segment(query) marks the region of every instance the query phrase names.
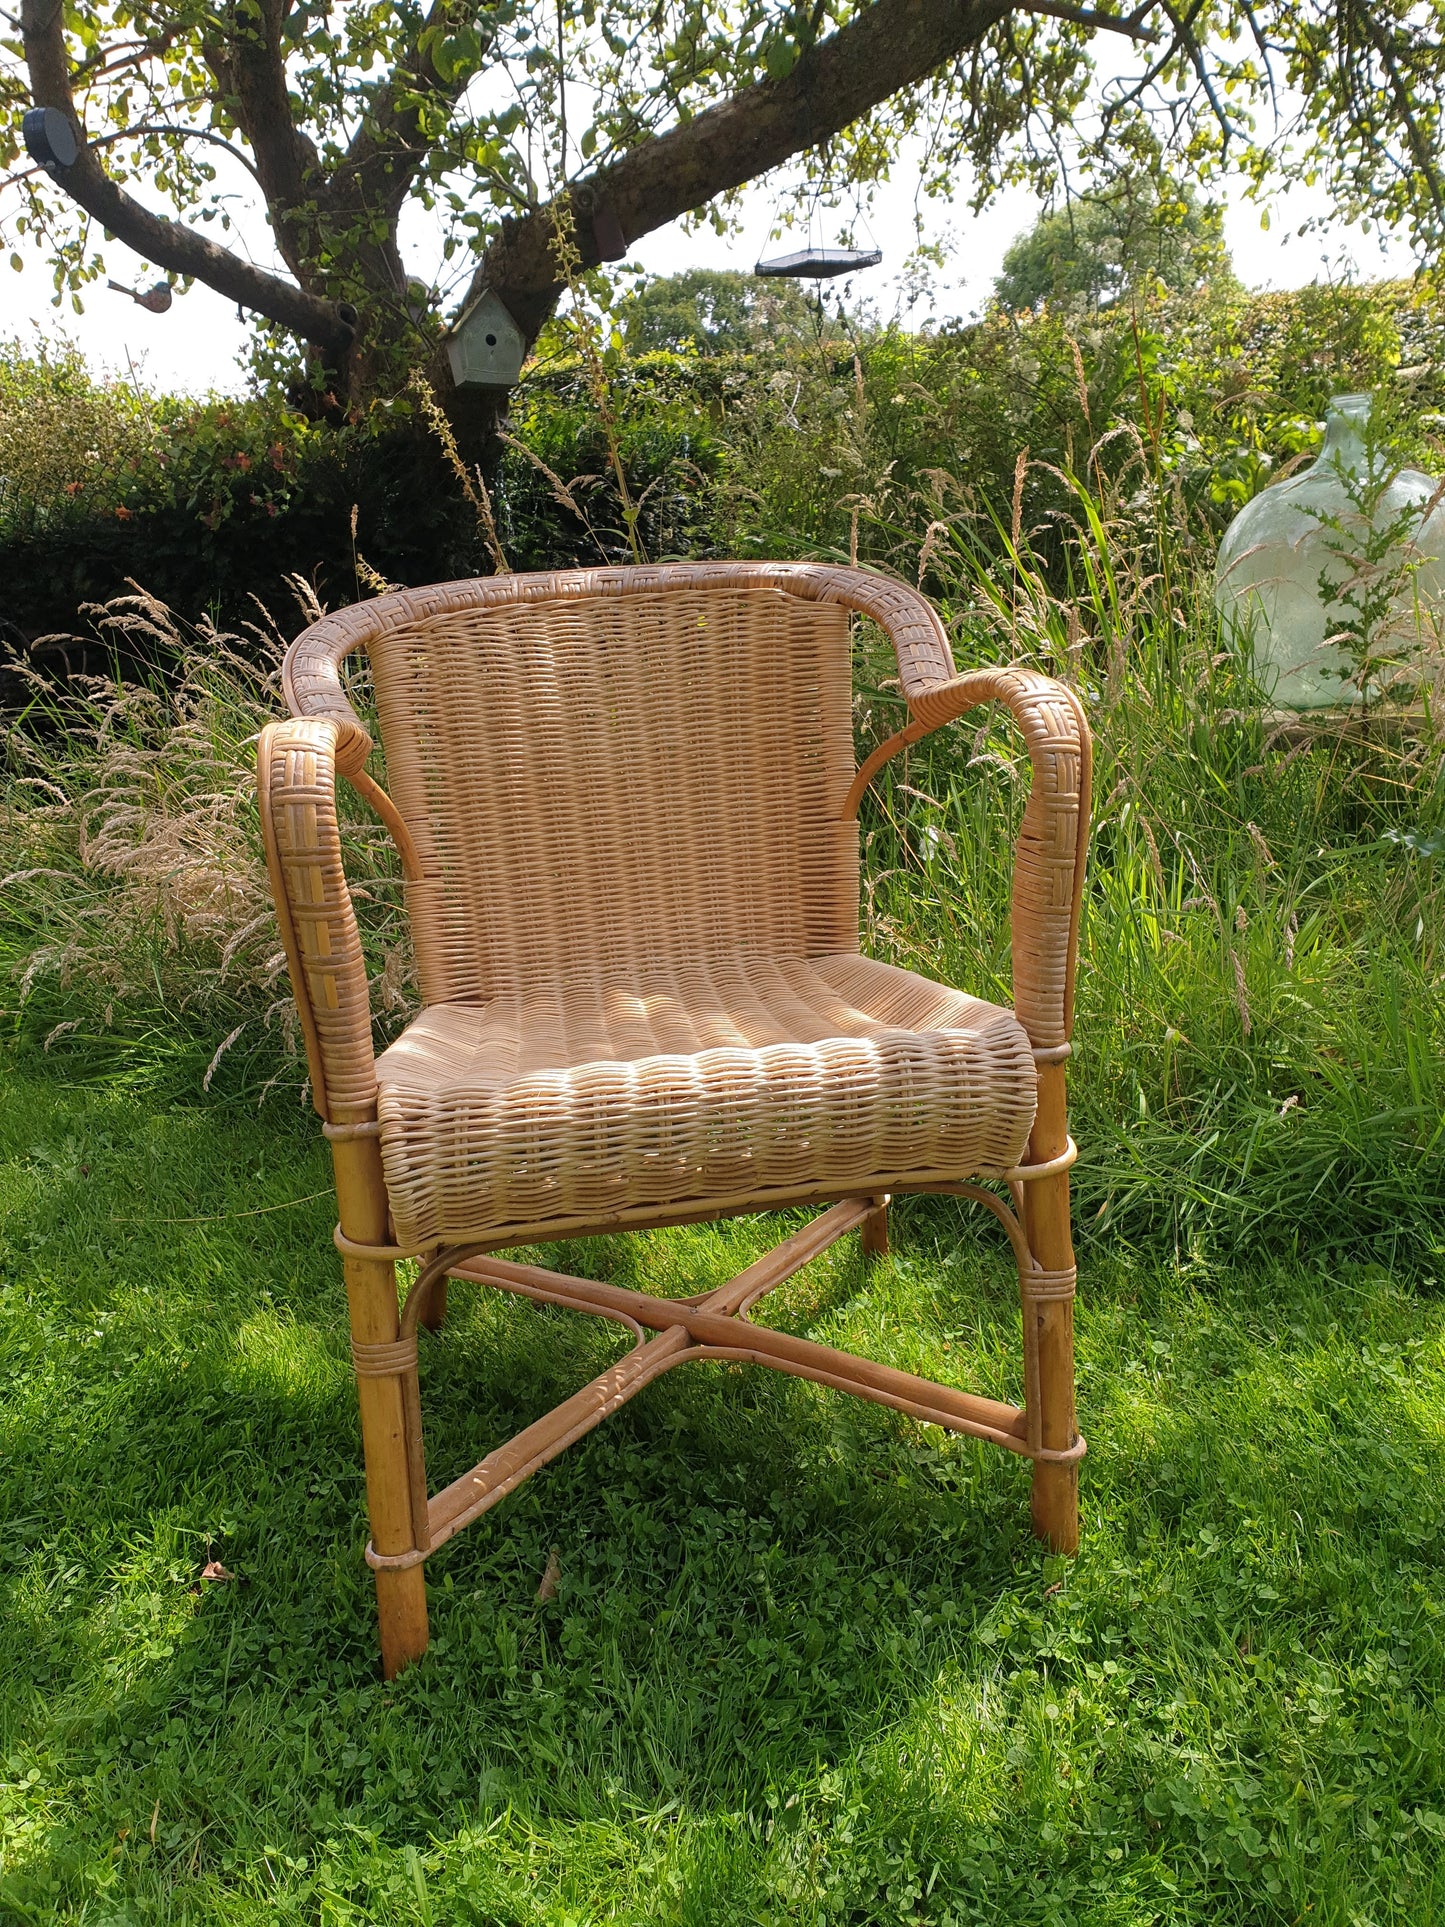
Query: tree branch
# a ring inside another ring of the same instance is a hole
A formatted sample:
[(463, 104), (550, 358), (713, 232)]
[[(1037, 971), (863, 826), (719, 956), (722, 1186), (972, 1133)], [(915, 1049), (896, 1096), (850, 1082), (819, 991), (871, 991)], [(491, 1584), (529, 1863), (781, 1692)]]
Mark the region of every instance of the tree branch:
[(301, 275), (308, 237), (302, 230), (301, 213), (324, 192), (325, 179), (314, 143), (297, 127), (289, 95), (282, 46), (282, 0), (256, 0), (237, 11), (229, 30), (205, 35), (205, 57), (255, 155), (257, 177), (271, 211), (278, 246), (293, 274)]
[[(947, 61), (976, 43), (1014, 8), (1009, 0), (872, 0), (842, 29), (802, 53), (785, 79), (760, 81), (729, 100), (670, 129), (568, 189), (584, 268), (601, 259), (592, 234), (592, 212), (606, 205), (631, 242), (839, 133), (891, 95), (928, 77)], [(534, 338), (563, 288), (553, 248), (558, 216), (550, 203), (521, 219), (507, 220), (474, 274), (467, 302), (489, 286), (497, 292), (528, 339)]]
[(1163, 9), (1175, 30), (1175, 43), (1186, 55), (1206, 96), (1221, 133), (1221, 152), (1227, 150), (1230, 140), (1236, 138), (1238, 131), (1228, 117), (1209, 73), (1205, 52), (1194, 31), (1194, 22), (1201, 10), (1203, 0), (1194, 0), (1187, 14), (1181, 20), (1167, 0), (1161, 0)]
[(59, 183), (76, 202), (128, 246), (164, 270), (194, 278), (319, 347), (339, 353), (351, 343), (354, 327), (340, 307), (248, 263), (177, 221), (151, 213), (111, 180), (86, 141), (73, 98), (63, 27), (62, 0), (23, 0), (22, 21), (26, 57), (36, 105), (59, 109), (72, 122), (81, 144), (75, 164), (61, 171)]
[(1426, 185), (1437, 217), (1445, 206), (1445, 195), (1430, 144), (1419, 124), (1415, 102), (1400, 70), (1393, 44), (1376, 19), (1370, 6), (1366, 4), (1351, 10), (1358, 15), (1362, 28), (1381, 61), (1418, 171)]
[(1117, 33), (1144, 44), (1157, 45), (1161, 37), (1158, 32), (1142, 25), (1140, 15), (1149, 9), (1141, 9), (1134, 15), (1122, 16), (1099, 12), (1091, 8), (1070, 6), (1059, 0), (1023, 0), (1021, 11), (1053, 18), (1082, 26), (1092, 31), (1107, 31)]
[(259, 184), (261, 177), (255, 165), (245, 153), (223, 137), (208, 129), (167, 122), (142, 122), (132, 127), (87, 142), (87, 146), (92, 152), (121, 141), (152, 134), (166, 134), (185, 139), (195, 139), (219, 147), (246, 169)]
[[(451, 0), (433, 0), (417, 35), (373, 99), (335, 177), (342, 199), (376, 209), (395, 220), (429, 148), (421, 133), (422, 104), (429, 98), (453, 110), (472, 76), (462, 70), (451, 80), (444, 80), (430, 54), (420, 50), (431, 34), (452, 25), (475, 24), (486, 8)], [(487, 55), (495, 41), (494, 27), (480, 32), (482, 55)]]
[[(221, 148), (248, 171), (259, 182), (260, 178), (254, 165), (245, 153), (221, 136), (207, 129), (166, 122), (143, 122), (86, 143), (88, 150), (93, 152), (122, 141), (154, 134), (166, 134), (185, 139), (197, 139)], [(0, 189), (47, 171), (45, 166), (36, 164), (0, 178)]]
[[(1182, 28), (1174, 13), (1166, 6), (1166, 11), (1175, 31), (1164, 50), (1124, 92), (1111, 101), (1106, 98), (1101, 113), (1101, 136), (1107, 138), (1117, 117), (1141, 99), (1175, 58), (1182, 52), (1187, 54), (1186, 36), (1203, 0), (1197, 0)], [(1134, 17), (1139, 18), (1149, 8), (1141, 6)]]

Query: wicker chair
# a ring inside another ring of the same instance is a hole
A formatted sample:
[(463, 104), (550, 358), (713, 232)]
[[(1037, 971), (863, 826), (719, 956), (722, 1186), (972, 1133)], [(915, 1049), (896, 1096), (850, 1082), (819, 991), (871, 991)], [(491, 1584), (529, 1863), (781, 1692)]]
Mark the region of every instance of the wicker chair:
[[(1077, 1435), (1064, 1086), (1090, 780), (1090, 734), (1072, 691), (1024, 668), (955, 674), (943, 628), (929, 603), (904, 585), (856, 570), (808, 565), (719, 563), (503, 576), (387, 595), (323, 619), (296, 639), (285, 665), (289, 719), (263, 731), (258, 780), (269, 868), (323, 1129), (332, 1145), (364, 1448), (383, 1663), (389, 1677), (426, 1649), (424, 1558), (657, 1376), (690, 1359), (749, 1360), (878, 1402), (1032, 1459), (1034, 1529), (1066, 1553), (1077, 1546)], [(980, 703), (1007, 704), (1027, 741), (1034, 780), (1015, 856), (1012, 922), (1014, 1011), (859, 955), (858, 805), (864, 788), (890, 755)], [(1020, 1407), (946, 1387), (749, 1322), (756, 1300), (854, 1228), (866, 1254), (886, 1251), (890, 1193), (950, 1192), (985, 1204), (1011, 1238), (1021, 1283), (1025, 1398)], [(417, 1324), (440, 1325), (450, 1276), (618, 1321), (637, 1341), (622, 1361), (435, 1495), (427, 1493), (417, 1368)], [(499, 1248), (807, 1204), (831, 1206), (724, 1287), (686, 1301), (657, 1298), (489, 1255)], [(363, 957), (341, 861), (335, 795), (340, 774), (381, 814), (400, 849), (424, 1007), (394, 1044), (375, 1055)], [(849, 611), (872, 617), (892, 637), (910, 721), (854, 770)], [(372, 743), (345, 696), (340, 665), (359, 646), (369, 653), (391, 796), (364, 771)], [(395, 1262), (422, 1261), (399, 1314)], [(1013, 1205), (969, 1179), (1004, 1180)]]

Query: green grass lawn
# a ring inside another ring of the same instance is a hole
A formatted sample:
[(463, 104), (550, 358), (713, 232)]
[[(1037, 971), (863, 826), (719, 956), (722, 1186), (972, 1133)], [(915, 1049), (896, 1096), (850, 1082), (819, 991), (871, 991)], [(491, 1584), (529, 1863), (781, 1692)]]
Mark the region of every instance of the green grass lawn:
[[(1445, 1304), (1436, 1281), (1372, 1268), (1215, 1270), (1084, 1253), (1079, 1314), (1084, 1550), (1074, 1565), (1045, 1555), (1028, 1533), (1026, 1466), (1005, 1456), (775, 1374), (706, 1364), (660, 1382), (430, 1562), (434, 1641), (424, 1661), (391, 1687), (377, 1676), (358, 1432), (329, 1204), (227, 1217), (326, 1190), (329, 1163), (311, 1118), (70, 1087), (59, 1072), (10, 1068), (0, 1120), (0, 1520), (0, 1918), (7, 1922), (671, 1922), (1424, 1923), (1445, 1919)], [(982, 1215), (933, 1201), (897, 1212), (895, 1257), (866, 1276), (849, 1240), (770, 1299), (770, 1318), (963, 1385), (1018, 1394), (1017, 1314), (1007, 1247)], [(435, 1485), (577, 1386), (624, 1342), (606, 1326), (455, 1286), (447, 1331), (422, 1343)], [(726, 1275), (778, 1232), (756, 1222), (588, 1247), (586, 1261), (665, 1291)], [(555, 1599), (535, 1601), (552, 1547), (562, 1575)]]

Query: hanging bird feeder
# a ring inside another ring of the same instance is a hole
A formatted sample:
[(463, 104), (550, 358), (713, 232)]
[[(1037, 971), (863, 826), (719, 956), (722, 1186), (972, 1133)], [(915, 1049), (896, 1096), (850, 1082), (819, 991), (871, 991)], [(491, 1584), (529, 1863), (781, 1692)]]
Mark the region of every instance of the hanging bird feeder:
[(107, 285), (109, 290), (128, 296), (140, 307), (153, 314), (164, 314), (171, 308), (173, 300), (172, 287), (168, 281), (160, 281), (148, 290), (142, 291), (135, 290), (113, 280), (108, 280)]
[(65, 113), (55, 107), (33, 107), (25, 112), (22, 123), (23, 138), (30, 157), (57, 180), (78, 159), (79, 143), (73, 123)]
[(757, 262), (754, 271), (758, 277), (822, 281), (878, 265), (883, 257), (880, 249), (863, 250), (834, 247), (808, 247), (801, 250)]

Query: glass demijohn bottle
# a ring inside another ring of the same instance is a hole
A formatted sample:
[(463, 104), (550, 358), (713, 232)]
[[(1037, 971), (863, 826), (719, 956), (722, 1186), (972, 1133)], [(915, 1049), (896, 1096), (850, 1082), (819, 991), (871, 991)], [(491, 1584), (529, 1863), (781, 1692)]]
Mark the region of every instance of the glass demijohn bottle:
[[(1416, 469), (1391, 470), (1369, 440), (1370, 396), (1338, 395), (1328, 403), (1325, 442), (1312, 466), (1259, 492), (1240, 511), (1224, 535), (1217, 562), (1216, 603), (1226, 638), (1237, 646), (1253, 645), (1255, 679), (1275, 706), (1299, 710), (1355, 703), (1380, 690), (1379, 671), (1388, 663), (1395, 681), (1401, 661), (1419, 654), (1421, 617), (1445, 606), (1445, 513), (1434, 481)], [(1398, 538), (1381, 558), (1365, 556), (1371, 533), (1394, 530)], [(1361, 610), (1373, 588), (1367, 624)]]

